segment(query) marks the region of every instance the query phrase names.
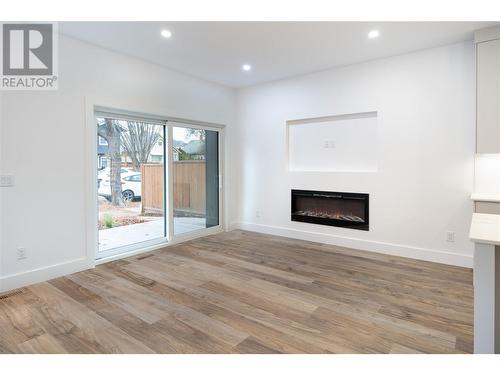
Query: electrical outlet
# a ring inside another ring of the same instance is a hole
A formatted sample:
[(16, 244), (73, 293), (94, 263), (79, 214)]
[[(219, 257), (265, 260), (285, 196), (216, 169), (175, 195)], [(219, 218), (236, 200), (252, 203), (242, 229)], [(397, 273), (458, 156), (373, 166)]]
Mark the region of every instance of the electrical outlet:
[(446, 233), (446, 241), (449, 242), (455, 242), (455, 232), (449, 231), (447, 232)]
[(25, 247), (17, 247), (17, 258), (18, 260), (22, 260), (27, 259), (27, 252)]
[(257, 218), (261, 218), (261, 213), (258, 209), (255, 213), (255, 217)]
[(0, 186), (3, 187), (9, 187), (14, 186), (14, 176), (12, 175), (7, 174), (3, 174), (1, 175), (0, 176)]
[(332, 140), (325, 140), (324, 144), (324, 148), (335, 148), (335, 142)]

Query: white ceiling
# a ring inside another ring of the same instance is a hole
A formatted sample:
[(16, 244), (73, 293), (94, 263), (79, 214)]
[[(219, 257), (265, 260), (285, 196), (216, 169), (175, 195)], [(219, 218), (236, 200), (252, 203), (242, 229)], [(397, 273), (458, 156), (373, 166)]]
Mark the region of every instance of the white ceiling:
[[(198, 77), (232, 87), (242, 87), (326, 69), (332, 67), (341, 66), (472, 39), (474, 30), (493, 25), (493, 22), (286, 22), (62, 22), (59, 27), (62, 33), (112, 50), (134, 56)], [(373, 29), (380, 30), (380, 37), (372, 40), (367, 39), (367, 33)], [(170, 29), (173, 35), (170, 39), (161, 38), (160, 33), (162, 29)], [(252, 64), (251, 72), (243, 72), (241, 66), (245, 63)]]

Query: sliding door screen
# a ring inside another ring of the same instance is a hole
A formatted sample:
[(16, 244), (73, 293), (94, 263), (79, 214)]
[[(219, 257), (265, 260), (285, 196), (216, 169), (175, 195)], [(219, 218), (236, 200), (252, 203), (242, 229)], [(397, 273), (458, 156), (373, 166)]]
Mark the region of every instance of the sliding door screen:
[(164, 194), (165, 178), (165, 125), (123, 118), (97, 117), (97, 150), (98, 222), (99, 258), (125, 251), (131, 245), (166, 237)]
[(186, 233), (219, 225), (219, 131), (176, 126), (172, 128), (173, 140), (173, 159), (172, 163), (173, 187), (173, 203), (174, 235)]

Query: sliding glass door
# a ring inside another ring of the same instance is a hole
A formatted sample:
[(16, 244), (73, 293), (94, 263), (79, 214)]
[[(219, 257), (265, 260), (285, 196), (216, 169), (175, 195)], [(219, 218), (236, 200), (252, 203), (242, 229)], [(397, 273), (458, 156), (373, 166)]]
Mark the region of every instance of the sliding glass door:
[(180, 126), (175, 126), (173, 130), (173, 161), (172, 165), (173, 185), (173, 226), (175, 235), (186, 233), (212, 227), (219, 225), (219, 132), (215, 130)]
[(97, 133), (98, 137), (97, 158), (98, 171), (97, 175), (98, 195), (98, 226), (99, 258), (125, 251), (132, 245), (166, 238), (165, 206), (164, 200), (165, 160), (165, 125), (125, 118), (97, 117)]
[(146, 118), (100, 112), (96, 114), (97, 136), (97, 156), (98, 246), (97, 259), (128, 252), (171, 240), (175, 237), (202, 234), (208, 228), (220, 226), (220, 178), (219, 131), (213, 128), (170, 122), (166, 120), (150, 120)]

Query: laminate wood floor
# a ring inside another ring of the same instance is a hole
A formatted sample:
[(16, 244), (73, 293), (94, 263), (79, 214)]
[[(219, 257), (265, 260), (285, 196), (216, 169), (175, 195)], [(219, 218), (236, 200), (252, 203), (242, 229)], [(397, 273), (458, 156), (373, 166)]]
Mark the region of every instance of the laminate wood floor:
[(233, 231), (194, 240), (152, 252), (105, 264), (89, 270), (34, 285), (0, 296), (0, 352), (9, 353), (469, 353), (473, 351), (473, 303), (472, 270), (468, 269), (354, 250), (243, 231)]

